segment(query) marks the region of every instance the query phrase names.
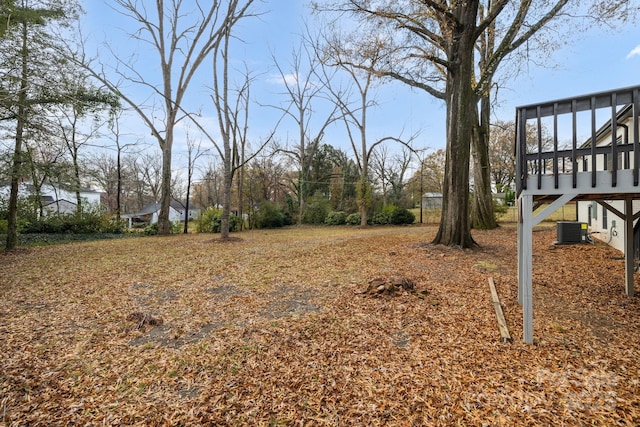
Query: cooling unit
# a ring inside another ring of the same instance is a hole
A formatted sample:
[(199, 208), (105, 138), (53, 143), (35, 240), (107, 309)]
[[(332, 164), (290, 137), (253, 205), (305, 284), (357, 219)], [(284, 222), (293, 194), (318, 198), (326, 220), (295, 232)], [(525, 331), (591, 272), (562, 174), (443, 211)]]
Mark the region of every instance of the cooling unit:
[(588, 223), (572, 221), (557, 221), (557, 244), (567, 244), (588, 243)]

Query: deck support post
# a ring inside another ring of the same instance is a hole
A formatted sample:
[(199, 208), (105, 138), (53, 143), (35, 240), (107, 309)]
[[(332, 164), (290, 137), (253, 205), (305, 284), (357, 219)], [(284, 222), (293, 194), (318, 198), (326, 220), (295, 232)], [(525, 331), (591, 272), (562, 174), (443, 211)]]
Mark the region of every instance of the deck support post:
[(633, 222), (634, 218), (633, 207), (633, 199), (629, 197), (624, 199), (625, 207), (624, 211), (625, 227), (624, 241), (625, 271), (625, 291), (628, 296), (634, 296), (635, 293), (634, 288), (634, 269), (635, 265), (634, 234), (634, 226)]
[(533, 204), (533, 196), (529, 194), (522, 194), (519, 198), (518, 243), (518, 302), (523, 305), (523, 341), (528, 344), (533, 344), (533, 309), (532, 286), (532, 260)]

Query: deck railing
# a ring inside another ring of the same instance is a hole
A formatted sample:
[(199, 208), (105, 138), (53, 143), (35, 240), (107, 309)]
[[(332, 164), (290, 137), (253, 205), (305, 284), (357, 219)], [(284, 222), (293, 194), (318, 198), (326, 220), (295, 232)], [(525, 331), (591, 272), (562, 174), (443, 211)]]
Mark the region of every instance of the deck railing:
[[(559, 174), (568, 173), (573, 175), (573, 188), (577, 187), (577, 172), (591, 171), (591, 187), (597, 187), (596, 174), (599, 168), (610, 170), (612, 177), (611, 183), (615, 188), (617, 181), (617, 171), (621, 169), (633, 169), (633, 185), (638, 187), (640, 160), (639, 117), (640, 109), (640, 86), (626, 88), (518, 107), (516, 111), (516, 157), (517, 195), (527, 188), (528, 177), (537, 175), (537, 188), (541, 188), (543, 175), (554, 175), (556, 189), (559, 184)], [(604, 138), (611, 143), (604, 146), (597, 146), (598, 141)]]

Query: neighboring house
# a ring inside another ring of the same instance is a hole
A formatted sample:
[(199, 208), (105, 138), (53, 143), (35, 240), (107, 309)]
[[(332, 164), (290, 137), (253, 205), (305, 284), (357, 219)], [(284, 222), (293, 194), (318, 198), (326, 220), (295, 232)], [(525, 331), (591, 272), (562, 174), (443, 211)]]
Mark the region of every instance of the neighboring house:
[[(61, 214), (68, 214), (77, 212), (77, 202), (76, 192), (65, 187), (49, 184), (44, 184), (40, 189), (40, 200), (46, 214), (56, 213)], [(80, 190), (80, 196), (83, 203), (87, 205), (100, 205), (101, 192), (84, 188)], [(36, 188), (30, 183), (24, 182), (19, 184), (19, 198), (25, 198), (36, 195)], [(0, 199), (8, 200), (10, 192), (10, 183), (2, 183), (0, 186)]]
[(422, 207), (425, 209), (441, 209), (443, 202), (443, 195), (440, 193), (425, 193), (423, 196), (423, 202)]
[[(587, 223), (591, 236), (605, 242), (624, 253), (624, 225), (622, 220), (603, 204), (593, 201), (578, 201), (578, 221)], [(633, 129), (632, 105), (627, 105), (617, 113), (616, 124), (617, 131), (616, 140), (618, 146), (624, 146), (634, 140)], [(611, 147), (612, 139), (611, 119), (596, 131), (596, 147)], [(596, 155), (596, 171), (613, 170), (613, 158), (610, 152)], [(628, 151), (620, 150), (617, 155), (617, 169), (629, 169), (633, 167), (633, 158)], [(592, 156), (584, 156), (578, 163), (578, 171), (589, 171), (592, 167)], [(604, 200), (605, 204), (619, 211), (624, 213), (624, 200)], [(639, 241), (640, 233), (637, 221), (635, 221), (635, 242)], [(640, 209), (640, 201), (633, 200), (633, 211), (637, 213)], [(592, 142), (590, 137), (580, 148), (591, 148)], [(638, 251), (638, 242), (635, 246), (636, 254)]]
[[(157, 223), (161, 207), (159, 201), (145, 206), (141, 211), (135, 213), (123, 214), (120, 217), (128, 222), (128, 227), (131, 228), (134, 222), (152, 224)], [(174, 222), (184, 221), (185, 217), (185, 206), (180, 202), (176, 200), (172, 200), (170, 204), (169, 221)], [(190, 209), (189, 216), (189, 220), (196, 219), (199, 215), (199, 209)]]

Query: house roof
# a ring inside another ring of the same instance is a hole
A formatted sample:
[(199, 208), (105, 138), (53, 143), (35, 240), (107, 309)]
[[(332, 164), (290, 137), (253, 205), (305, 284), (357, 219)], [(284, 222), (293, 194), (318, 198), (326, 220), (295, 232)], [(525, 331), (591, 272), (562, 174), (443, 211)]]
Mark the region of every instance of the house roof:
[[(134, 217), (148, 215), (157, 212), (161, 209), (161, 205), (158, 201), (147, 205), (143, 207), (141, 211), (129, 214), (122, 215), (122, 217), (128, 218), (129, 217)], [(176, 200), (172, 200), (170, 203), (170, 207), (174, 209), (179, 211), (185, 209), (182, 203)]]
[[(633, 109), (633, 104), (627, 104), (616, 113), (616, 121), (617, 123), (631, 116)], [(611, 132), (611, 125), (612, 121), (610, 119), (596, 131), (596, 144), (599, 139), (603, 136)], [(578, 148), (590, 148), (592, 143), (592, 137), (590, 137)]]

